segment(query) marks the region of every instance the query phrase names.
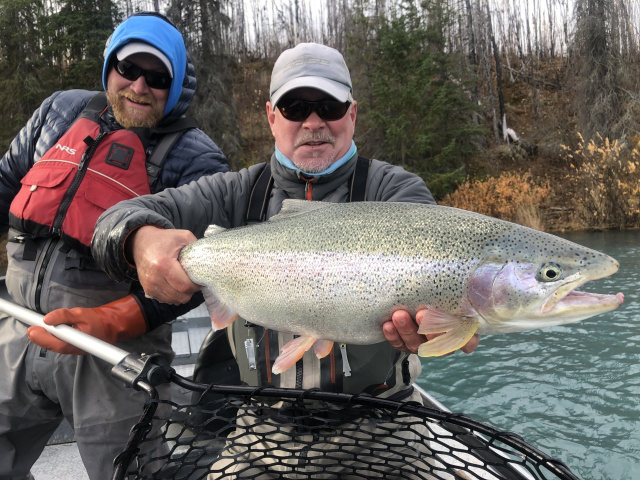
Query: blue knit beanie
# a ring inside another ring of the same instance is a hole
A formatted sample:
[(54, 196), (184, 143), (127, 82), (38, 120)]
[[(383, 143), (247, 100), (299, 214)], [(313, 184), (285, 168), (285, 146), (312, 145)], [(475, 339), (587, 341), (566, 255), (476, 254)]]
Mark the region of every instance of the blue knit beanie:
[(144, 42), (150, 44), (162, 52), (170, 62), (172, 67), (173, 79), (164, 113), (165, 116), (174, 108), (181, 94), (183, 84), (186, 75), (187, 53), (182, 35), (169, 21), (155, 14), (135, 14), (127, 19), (118, 26), (108, 40), (105, 48), (102, 80), (105, 91), (107, 87), (107, 78), (111, 63), (111, 57), (122, 47), (131, 42)]

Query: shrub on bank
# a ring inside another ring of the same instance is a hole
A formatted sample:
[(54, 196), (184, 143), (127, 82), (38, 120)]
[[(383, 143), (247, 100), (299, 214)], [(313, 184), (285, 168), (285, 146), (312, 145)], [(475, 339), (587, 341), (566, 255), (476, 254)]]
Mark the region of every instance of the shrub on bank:
[(490, 216), (517, 223), (540, 230), (544, 230), (544, 224), (540, 207), (544, 205), (549, 196), (551, 189), (548, 183), (534, 184), (529, 173), (515, 173), (505, 172), (498, 177), (494, 177), (483, 180), (468, 180), (459, 186), (457, 190), (443, 199), (442, 204), (473, 211)]
[(575, 193), (575, 213), (577, 220), (584, 224), (586, 229), (632, 229), (640, 227), (640, 138), (632, 138), (629, 143), (616, 140), (611, 141), (598, 135), (587, 143), (578, 132), (579, 142), (575, 151), (564, 145), (565, 158), (572, 170), (567, 176), (567, 182)]

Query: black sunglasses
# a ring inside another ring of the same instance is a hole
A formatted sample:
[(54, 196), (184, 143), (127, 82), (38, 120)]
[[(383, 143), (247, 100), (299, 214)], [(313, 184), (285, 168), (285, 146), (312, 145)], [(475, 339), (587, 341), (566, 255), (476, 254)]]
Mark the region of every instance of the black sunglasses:
[(146, 70), (126, 60), (122, 60), (118, 61), (117, 58), (114, 62), (115, 70), (124, 78), (130, 81), (135, 81), (141, 76), (143, 76), (148, 87), (156, 89), (169, 89), (171, 86), (172, 79), (168, 72), (159, 72)]
[(315, 111), (321, 119), (329, 121), (339, 120), (344, 117), (348, 110), (351, 103), (349, 101), (345, 102), (340, 102), (336, 100), (326, 99), (318, 101), (308, 101), (291, 98), (278, 101), (277, 107), (285, 119), (296, 122), (301, 122), (308, 118), (311, 113)]

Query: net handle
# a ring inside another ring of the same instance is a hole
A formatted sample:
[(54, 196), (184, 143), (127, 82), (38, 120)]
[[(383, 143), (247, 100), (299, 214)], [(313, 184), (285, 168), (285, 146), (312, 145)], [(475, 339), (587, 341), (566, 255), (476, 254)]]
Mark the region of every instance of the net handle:
[(1, 311), (29, 325), (41, 327), (56, 337), (73, 345), (96, 357), (101, 359), (114, 366), (119, 364), (130, 353), (124, 350), (91, 336), (67, 325), (50, 326), (45, 324), (43, 320), (44, 316), (40, 314), (11, 302), (4, 299), (0, 299), (0, 311)]

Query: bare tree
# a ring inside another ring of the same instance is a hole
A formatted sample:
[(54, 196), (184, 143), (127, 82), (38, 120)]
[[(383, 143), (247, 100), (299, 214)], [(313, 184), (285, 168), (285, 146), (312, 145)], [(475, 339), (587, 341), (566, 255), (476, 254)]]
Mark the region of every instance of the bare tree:
[[(505, 107), (502, 83), (502, 70), (500, 57), (492, 26), (491, 13), (489, 9), (489, 2), (486, 0), (484, 5), (486, 13), (487, 31), (488, 41), (489, 39), (488, 51), (489, 55), (493, 54), (495, 64), (496, 78), (496, 87), (498, 98), (499, 115), (501, 128), (503, 134), (503, 138), (507, 140), (506, 132), (507, 128)], [(497, 129), (495, 133), (497, 139), (499, 135)]]
[(614, 44), (612, 40), (610, 28), (611, 20), (610, 16), (614, 0), (576, 0), (577, 29), (576, 34), (576, 49), (580, 55), (576, 96), (577, 104), (579, 129), (587, 140), (599, 133), (604, 137), (610, 136), (614, 125), (620, 114), (620, 99), (618, 95), (619, 80), (618, 75), (619, 53), (612, 48)]

